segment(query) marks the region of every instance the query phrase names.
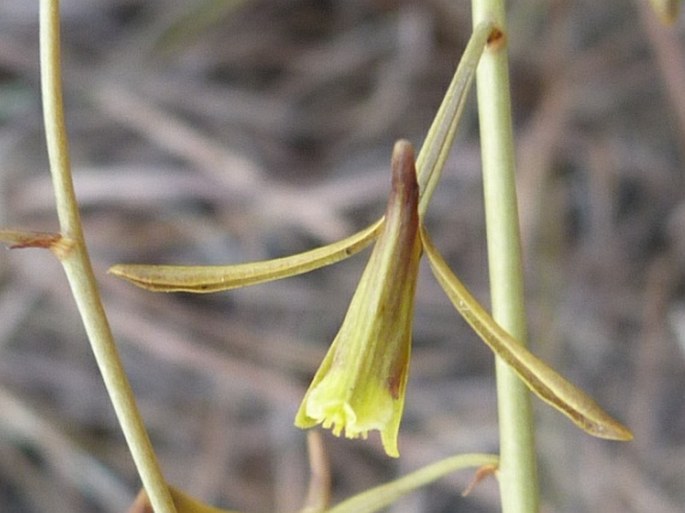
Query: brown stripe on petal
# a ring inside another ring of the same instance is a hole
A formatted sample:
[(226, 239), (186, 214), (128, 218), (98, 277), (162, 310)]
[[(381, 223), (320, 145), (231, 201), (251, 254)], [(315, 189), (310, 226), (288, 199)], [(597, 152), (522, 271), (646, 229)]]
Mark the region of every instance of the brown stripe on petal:
[(389, 377), (387, 382), (388, 390), (390, 391), (392, 399), (396, 400), (400, 398), (400, 390), (402, 382), (402, 376), (404, 373), (402, 369), (399, 373)]
[(394, 144), (391, 162), (392, 176), (392, 189), (389, 198), (386, 213), (386, 231), (393, 231), (390, 227), (395, 221), (399, 232), (396, 240), (398, 249), (400, 253), (400, 264), (407, 263), (412, 251), (418, 234), (419, 224), (418, 206), (419, 194), (416, 172), (413, 146), (406, 140), (399, 140)]
[[(392, 398), (396, 400), (400, 398), (403, 386), (406, 381), (406, 376), (409, 364), (407, 351), (402, 354), (398, 355), (400, 357), (391, 370), (391, 374), (387, 379), (387, 386)], [(410, 344), (410, 340), (407, 340), (406, 344)]]
[(375, 254), (379, 260), (377, 274), (383, 289), (382, 296), (378, 305), (379, 312), (385, 312), (385, 317), (383, 321), (386, 325), (405, 324), (407, 315), (411, 316), (416, 270), (421, 250), (418, 232), (419, 226), (418, 201), (419, 195), (414, 158), (414, 151), (411, 144), (405, 140), (399, 140), (394, 145), (391, 163), (392, 173), (392, 186), (385, 215), (385, 224), (372, 255), (372, 260)]

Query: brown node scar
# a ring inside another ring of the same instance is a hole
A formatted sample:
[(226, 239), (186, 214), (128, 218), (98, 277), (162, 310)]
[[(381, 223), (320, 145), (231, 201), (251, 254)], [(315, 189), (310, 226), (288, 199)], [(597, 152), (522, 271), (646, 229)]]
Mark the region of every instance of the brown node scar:
[(462, 493), (462, 497), (465, 497), (471, 493), (483, 480), (492, 475), (493, 477), (496, 473), (499, 467), (494, 464), (482, 465), (484, 466), (479, 467), (475, 473), (474, 477), (467, 487)]
[(58, 233), (46, 232), (12, 231), (8, 230), (0, 232), (0, 238), (6, 242), (10, 243), (9, 249), (20, 249), (33, 248), (48, 249), (54, 253), (61, 261), (66, 256), (74, 245), (73, 240), (65, 237)]
[(506, 37), (503, 31), (496, 27), (494, 27), (490, 33), (487, 39), (487, 44), (489, 49), (494, 51), (501, 49), (505, 45), (506, 41)]
[(46, 249), (50, 249), (62, 239), (60, 234), (40, 232), (26, 232), (17, 235), (16, 242), (10, 245), (10, 249), (41, 248)]

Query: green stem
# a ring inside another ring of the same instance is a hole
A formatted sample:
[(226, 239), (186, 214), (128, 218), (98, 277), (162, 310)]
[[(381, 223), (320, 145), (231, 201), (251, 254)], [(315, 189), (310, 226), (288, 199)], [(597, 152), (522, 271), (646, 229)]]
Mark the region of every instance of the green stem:
[(130, 386), (117, 351), (101, 301), (85, 242), (72, 180), (67, 137), (63, 109), (60, 58), (59, 0), (40, 0), (40, 49), (42, 93), (47, 146), (62, 238), (59, 249), (55, 251), (64, 268), (107, 390), (145, 488), (156, 513), (175, 513), (175, 508), (140, 415)]
[(406, 494), (430, 483), (451, 472), (470, 467), (490, 468), (495, 469), (498, 464), (498, 456), (487, 454), (463, 454), (444, 459), (420, 469), (386, 484), (371, 488), (348, 499), (329, 509), (326, 513), (372, 513), (388, 506)]
[[(493, 37), (482, 57), (476, 74), (482, 155), (489, 266), (493, 318), (517, 340), (525, 341), (527, 337), (523, 287), (523, 277), (514, 170), (514, 156), (509, 88), (506, 25), (504, 0), (473, 0), (473, 25), (477, 26), (484, 21), (492, 21), (500, 32), (499, 37)], [(503, 513), (536, 513), (539, 508), (539, 498), (532, 413), (529, 394), (525, 386), (505, 362), (497, 358), (496, 365), (500, 442), (500, 482)]]

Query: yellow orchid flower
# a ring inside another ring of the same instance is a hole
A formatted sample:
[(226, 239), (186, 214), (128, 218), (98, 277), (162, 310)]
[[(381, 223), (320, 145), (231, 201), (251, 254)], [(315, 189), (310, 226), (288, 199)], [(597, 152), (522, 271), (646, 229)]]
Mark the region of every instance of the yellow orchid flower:
[(393, 149), (392, 168), (392, 188), (385, 215), (385, 223), (351, 302), (343, 323), (301, 404), (294, 424), (305, 429), (321, 423), (339, 436), (343, 429), (347, 438), (366, 437), (369, 430), (379, 430), (386, 454), (398, 457), (397, 438), (403, 408), (411, 346), (411, 333), (414, 297), (421, 246), (419, 235), (418, 192), (413, 150), (408, 141), (398, 141)]
[[(321, 424), (337, 435), (344, 433), (349, 438), (366, 437), (369, 430), (379, 430), (387, 455), (398, 456), (397, 437), (403, 408), (410, 352), (412, 311), (417, 269), (422, 249), (426, 252), (434, 274), (454, 305), (485, 343), (515, 370), (524, 383), (538, 396), (567, 416), (578, 426), (593, 436), (617, 440), (631, 440), (632, 433), (610, 416), (588, 396), (531, 353), (496, 323), (451, 271), (420, 222), (420, 207), (412, 147), (406, 140), (395, 144), (393, 155), (393, 187), (384, 218), (353, 236), (328, 246), (275, 261), (278, 276), (287, 275), (288, 266), (282, 261), (299, 262), (297, 269), (327, 259), (339, 260), (347, 252), (356, 251), (380, 234), (341, 327), (303, 400), (296, 417), (296, 425), (306, 428)], [(170, 290), (166, 278), (157, 280), (149, 273), (142, 279), (138, 273), (132, 278), (126, 274), (147, 270), (147, 266), (120, 266), (125, 273), (117, 272), (138, 285), (159, 290)], [(228, 266), (220, 271), (229, 277), (223, 281), (224, 288), (234, 288), (235, 281), (243, 280), (249, 263), (232, 267), (238, 271), (232, 277)], [(253, 283), (264, 281), (262, 274), (250, 274), (249, 281)], [(268, 274), (274, 274), (267, 261), (258, 264)], [(207, 282), (202, 282), (197, 292), (206, 292)], [(159, 266), (149, 266), (154, 274)], [(187, 267), (188, 271), (204, 269)], [(189, 286), (183, 290), (194, 290)]]
[(434, 274), (454, 305), (488, 346), (514, 369), (531, 391), (566, 415), (581, 428), (594, 436), (618, 440), (632, 439), (630, 431), (603, 411), (592, 399), (532, 354), (499, 326), (453, 274), (421, 226), (421, 221), (440, 176), (481, 53), (493, 26), (486, 24), (476, 27), (414, 166), (411, 146), (405, 140), (396, 144), (393, 154), (393, 186), (385, 217), (361, 231), (341, 241), (299, 254), (267, 261), (225, 266), (176, 266), (116, 265), (109, 271), (143, 288), (158, 291), (185, 291), (201, 293), (232, 289), (300, 274), (347, 258), (378, 239), (341, 327), (304, 398), (296, 417), (296, 424), (304, 428), (320, 424), (348, 437), (366, 437), (369, 430), (379, 430), (385, 450), (391, 456), (398, 456), (397, 438), (404, 402), (410, 352), (412, 313), (417, 268), (422, 248), (426, 251)]

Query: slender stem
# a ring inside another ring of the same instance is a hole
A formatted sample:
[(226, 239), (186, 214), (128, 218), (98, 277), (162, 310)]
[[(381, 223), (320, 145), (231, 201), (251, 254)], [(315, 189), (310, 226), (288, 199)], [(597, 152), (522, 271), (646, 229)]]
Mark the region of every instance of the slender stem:
[(340, 503), (329, 509), (326, 513), (371, 513), (386, 507), (407, 493), (426, 485), (451, 472), (470, 467), (478, 467), (486, 473), (498, 467), (498, 457), (490, 454), (463, 454), (455, 456), (449, 457), (424, 467), (391, 482), (371, 488)]
[[(526, 329), (520, 239), (514, 175), (514, 156), (509, 87), (504, 0), (473, 0), (473, 25), (477, 26), (484, 21), (492, 21), (501, 34), (493, 38), (482, 57), (476, 75), (484, 183), (484, 189), (493, 318), (517, 340), (526, 341)], [(536, 513), (539, 508), (539, 499), (533, 423), (529, 393), (524, 385), (505, 362), (497, 358), (496, 365), (500, 442), (500, 482), (503, 513)]]
[(134, 396), (119, 357), (101, 301), (84, 238), (71, 175), (67, 134), (65, 126), (62, 96), (60, 57), (59, 0), (40, 0), (40, 29), (41, 79), (47, 146), (63, 242), (60, 251), (55, 251), (64, 268), (107, 390), (145, 488), (156, 513), (175, 513), (175, 508), (137, 407)]

